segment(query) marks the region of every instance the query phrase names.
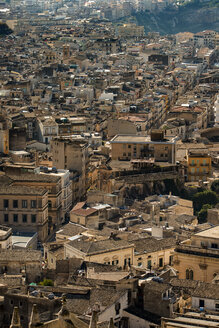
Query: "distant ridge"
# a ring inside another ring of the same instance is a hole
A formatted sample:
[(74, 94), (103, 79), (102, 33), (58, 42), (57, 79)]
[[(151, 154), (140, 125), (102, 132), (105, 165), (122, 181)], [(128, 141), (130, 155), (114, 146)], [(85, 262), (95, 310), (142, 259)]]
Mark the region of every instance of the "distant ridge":
[(190, 32), (195, 33), (199, 32), (203, 30), (214, 30), (219, 32), (219, 0), (213, 0), (206, 2), (199, 2), (196, 0), (180, 6), (175, 8), (171, 7), (157, 13), (148, 11), (136, 13), (132, 17), (137, 21), (138, 25), (143, 25), (145, 28), (145, 32), (156, 31), (162, 34), (175, 34), (181, 32)]

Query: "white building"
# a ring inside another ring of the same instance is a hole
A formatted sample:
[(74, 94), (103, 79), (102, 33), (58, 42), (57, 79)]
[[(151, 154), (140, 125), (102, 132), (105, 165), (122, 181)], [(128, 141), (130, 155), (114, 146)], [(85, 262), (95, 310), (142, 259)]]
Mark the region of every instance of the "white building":
[(216, 40), (217, 32), (210, 30), (207, 30), (194, 34), (193, 40), (195, 45), (201, 47), (209, 47), (214, 48), (216, 43)]
[(47, 174), (61, 177), (62, 194), (61, 198), (62, 204), (62, 217), (65, 218), (67, 217), (69, 212), (70, 212), (72, 205), (72, 183), (70, 179), (70, 174), (69, 170), (61, 169), (56, 169), (54, 166), (51, 170), (49, 167), (48, 172), (41, 171), (40, 174)]
[(204, 310), (215, 311), (219, 311), (219, 286), (218, 284), (199, 282), (196, 289), (194, 291), (192, 295), (192, 308), (200, 309), (201, 308)]
[(58, 136), (58, 125), (55, 121), (51, 116), (45, 116), (44, 118), (38, 119), (38, 137), (39, 141), (45, 143), (45, 144), (49, 144), (51, 140), (54, 136)]

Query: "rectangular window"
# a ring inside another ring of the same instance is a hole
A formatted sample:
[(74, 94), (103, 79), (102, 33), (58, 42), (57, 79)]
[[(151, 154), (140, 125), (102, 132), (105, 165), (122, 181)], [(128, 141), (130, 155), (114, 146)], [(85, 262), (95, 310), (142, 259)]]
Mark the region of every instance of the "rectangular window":
[(172, 265), (173, 258), (172, 254), (170, 257), (169, 255), (169, 265)]
[(215, 305), (215, 309), (218, 310), (219, 310), (219, 303), (216, 303)]
[(116, 315), (119, 315), (121, 306), (120, 303), (116, 303), (115, 305), (115, 309)]
[(36, 223), (36, 215), (34, 214), (35, 215), (31, 215), (31, 221), (32, 223)]
[(4, 222), (8, 222), (9, 221), (9, 217), (8, 214), (4, 214)]
[(22, 208), (27, 208), (27, 200), (22, 200)]
[(9, 206), (9, 200), (5, 199), (4, 200), (4, 208), (8, 208)]
[(18, 214), (14, 214), (13, 216), (13, 220), (14, 222), (18, 222)]
[(27, 222), (27, 214), (23, 214), (22, 216), (22, 220), (24, 223)]
[(211, 246), (211, 248), (216, 248), (217, 249), (218, 248), (218, 244), (214, 243), (212, 243)]
[(150, 264), (152, 263), (151, 260), (148, 260), (147, 263), (147, 268), (151, 270), (152, 265)]
[(31, 200), (31, 208), (36, 208), (36, 200)]
[(199, 302), (199, 307), (204, 307), (205, 305), (205, 301), (200, 299)]
[(13, 208), (18, 208), (18, 200), (13, 200)]
[(163, 267), (163, 258), (159, 258), (159, 267)]

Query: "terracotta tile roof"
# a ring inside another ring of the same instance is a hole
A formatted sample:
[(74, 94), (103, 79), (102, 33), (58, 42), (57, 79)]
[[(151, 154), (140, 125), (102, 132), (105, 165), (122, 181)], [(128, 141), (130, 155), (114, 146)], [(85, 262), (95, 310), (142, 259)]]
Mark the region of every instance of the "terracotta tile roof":
[(82, 209), (86, 203), (87, 202), (79, 202), (73, 207), (72, 211), (79, 210), (77, 209)]
[(80, 216), (84, 216), (85, 217), (95, 213), (96, 212), (97, 212), (99, 211), (93, 208), (84, 209), (80, 208), (80, 209), (70, 211), (72, 212), (72, 213)]

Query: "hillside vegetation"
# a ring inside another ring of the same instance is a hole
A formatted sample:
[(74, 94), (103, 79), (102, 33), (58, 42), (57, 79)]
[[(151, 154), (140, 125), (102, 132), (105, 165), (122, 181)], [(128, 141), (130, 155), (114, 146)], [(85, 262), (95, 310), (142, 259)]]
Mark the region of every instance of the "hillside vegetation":
[(206, 2), (200, 2), (197, 0), (193, 0), (189, 2), (181, 2), (181, 5), (175, 8), (168, 8), (163, 11), (159, 13), (152, 13), (148, 11), (137, 13), (134, 16), (138, 24), (139, 25), (143, 25), (145, 28), (145, 32), (154, 31), (160, 32), (162, 34), (175, 34), (181, 32), (186, 32), (186, 31), (195, 33), (203, 30), (210, 29), (214, 30), (219, 32), (219, 0), (213, 0)]
[(8, 25), (4, 23), (0, 23), (0, 36), (8, 35), (12, 33), (13, 32), (8, 26)]

